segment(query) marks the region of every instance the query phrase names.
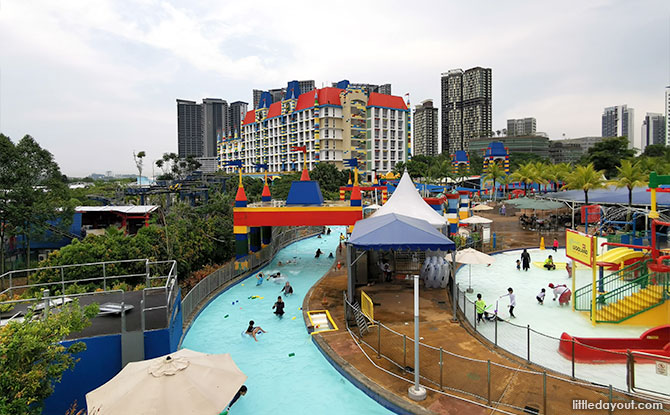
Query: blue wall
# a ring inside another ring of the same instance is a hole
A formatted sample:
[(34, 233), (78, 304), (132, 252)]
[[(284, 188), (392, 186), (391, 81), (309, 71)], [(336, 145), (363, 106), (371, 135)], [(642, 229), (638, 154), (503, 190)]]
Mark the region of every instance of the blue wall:
[(81, 360), (75, 365), (74, 371), (65, 371), (61, 383), (56, 383), (54, 392), (45, 402), (43, 415), (63, 415), (76, 399), (79, 408), (85, 408), (85, 394), (105, 383), (121, 370), (121, 335), (117, 334), (83, 339), (75, 341), (69, 341), (61, 343), (66, 347), (78, 341), (82, 341), (87, 344), (87, 349), (75, 356)]
[[(79, 409), (84, 408), (86, 404), (85, 394), (104, 384), (122, 370), (121, 340), (121, 334), (112, 335), (95, 337), (61, 343), (66, 347), (78, 341), (86, 343), (88, 349), (76, 355), (80, 360), (75, 366), (74, 370), (65, 372), (61, 382), (55, 385), (54, 392), (45, 402), (43, 415), (63, 415), (76, 399)], [(183, 324), (180, 292), (178, 292), (169, 328), (145, 332), (144, 339), (145, 359), (155, 358), (176, 351), (182, 334)]]

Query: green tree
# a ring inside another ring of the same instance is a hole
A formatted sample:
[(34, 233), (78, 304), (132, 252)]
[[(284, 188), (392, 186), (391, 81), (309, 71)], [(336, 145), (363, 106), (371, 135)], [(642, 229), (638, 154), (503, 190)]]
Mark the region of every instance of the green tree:
[(661, 157), (665, 156), (668, 151), (668, 147), (663, 144), (651, 144), (646, 146), (644, 152), (640, 156), (649, 157)]
[(60, 170), (51, 153), (44, 149), (30, 136), (26, 135), (15, 145), (16, 155), (15, 171), (16, 179), (12, 187), (12, 204), (14, 204), (15, 220), (14, 226), (19, 234), (24, 235), (27, 268), (30, 268), (30, 239), (36, 235), (43, 235), (48, 222), (60, 219), (63, 227), (67, 226), (72, 217), (72, 210), (69, 204), (69, 194), (67, 184)]
[(530, 162), (534, 163), (539, 162), (547, 163), (549, 161), (536, 154), (532, 153), (513, 153), (509, 155), (510, 161), (510, 171), (516, 171), (521, 165), (526, 164)]
[(136, 154), (137, 153), (133, 152), (133, 157), (137, 168), (139, 173), (138, 184), (141, 184), (142, 176), (143, 163), (143, 159), (146, 155), (145, 151), (141, 151)]
[[(632, 214), (632, 192), (635, 187), (643, 186), (648, 183), (648, 173), (643, 170), (639, 161), (633, 163), (629, 160), (621, 160), (621, 166), (616, 167), (618, 173), (616, 179), (611, 180), (607, 183), (618, 188), (626, 187), (628, 191), (628, 204), (627, 221), (630, 222)], [(629, 228), (630, 224), (626, 226)]]
[(512, 180), (523, 183), (524, 185), (524, 195), (527, 195), (527, 191), (528, 185), (533, 183), (538, 180), (538, 174), (535, 169), (535, 165), (531, 162), (522, 165), (515, 171), (511, 175)]
[(318, 182), (321, 190), (325, 199), (330, 200), (334, 200), (339, 199), (339, 187), (346, 185), (349, 176), (344, 171), (340, 171), (335, 165), (328, 163), (318, 163), (309, 173), (310, 179)]
[(567, 178), (567, 188), (572, 189), (579, 189), (584, 190), (585, 204), (588, 204), (588, 190), (602, 188), (604, 183), (603, 171), (594, 169), (594, 164), (590, 163), (586, 166), (580, 165), (576, 166), (572, 173)]
[(475, 152), (469, 152), (468, 156), (470, 163), (470, 173), (473, 175), (481, 175), (483, 172), (483, 157), (479, 153)]
[(15, 164), (17, 160), (15, 147), (11, 140), (7, 136), (0, 134), (0, 252), (0, 274), (5, 273), (5, 243), (12, 232), (16, 220), (15, 218), (17, 205), (12, 202), (14, 186), (16, 179), (16, 168)]
[(488, 164), (485, 174), (483, 178), (485, 182), (491, 180), (492, 181), (492, 185), (494, 200), (495, 202), (497, 193), (496, 188), (496, 183), (499, 182), (502, 177), (506, 177), (507, 175), (502, 167), (496, 162), (493, 162)]
[(606, 138), (589, 149), (585, 162), (594, 164), (594, 169), (599, 170), (603, 170), (606, 177), (614, 177), (617, 171), (616, 167), (620, 166), (622, 160), (632, 158), (635, 154), (635, 150), (628, 148), (628, 139), (625, 137), (613, 137)]
[(43, 401), (53, 393), (53, 383), (61, 380), (63, 372), (73, 368), (78, 360), (73, 356), (87, 348), (84, 342), (77, 342), (67, 347), (59, 343), (71, 333), (80, 331), (90, 324), (90, 319), (98, 313), (98, 306), (94, 304), (83, 308), (76, 302), (62, 307), (58, 313), (51, 313), (44, 319), (31, 321), (30, 314), (21, 322), (13, 321), (0, 328), (0, 391), (0, 413), (7, 415), (41, 415)]

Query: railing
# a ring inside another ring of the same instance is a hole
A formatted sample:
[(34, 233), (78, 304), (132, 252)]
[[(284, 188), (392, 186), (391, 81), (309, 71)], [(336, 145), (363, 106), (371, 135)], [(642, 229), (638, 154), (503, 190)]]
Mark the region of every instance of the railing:
[[(622, 286), (627, 284), (628, 281), (636, 279), (643, 275), (647, 275), (647, 265), (652, 260), (646, 260), (637, 262), (619, 270), (606, 275), (603, 279), (598, 281), (598, 287), (599, 291), (604, 292), (612, 291)], [(592, 284), (576, 289), (574, 296), (575, 300), (576, 310), (581, 311), (591, 311), (592, 299)]]
[[(635, 376), (636, 372), (653, 370), (648, 359), (643, 359), (638, 356), (638, 352), (630, 352), (624, 353), (590, 346), (570, 340), (555, 337), (532, 329), (530, 325), (522, 326), (500, 319), (494, 313), (491, 320), (478, 319), (475, 305), (457, 285), (456, 289), (458, 309), (462, 312), (466, 322), (475, 331), (492, 343), (495, 348), (499, 347), (537, 366), (561, 373), (576, 381), (583, 381), (603, 392), (609, 389), (633, 397), (637, 400), (646, 398), (629, 394), (635, 392), (637, 385), (649, 385), (649, 376), (641, 378)], [(579, 356), (574, 353), (576, 348), (596, 352), (602, 357), (596, 366), (590, 361), (586, 363), (580, 361)], [(670, 391), (665, 387), (658, 387), (655, 393), (658, 398), (670, 396)], [(609, 385), (606, 389), (598, 385)], [(555, 357), (548, 358), (548, 353)], [(612, 361), (606, 365), (604, 361)], [(643, 368), (639, 368), (643, 364), (647, 365)]]
[[(629, 401), (628, 397), (613, 393), (613, 388), (563, 378), (546, 371), (529, 370), (521, 365), (511, 366), (489, 360), (479, 359), (457, 354), (440, 347), (436, 347), (419, 342), (420, 367), (419, 372), (422, 385), (436, 392), (458, 397), (475, 402), (497, 413), (549, 414), (568, 413), (570, 402), (563, 398), (557, 399), (554, 391), (560, 388), (575, 390), (579, 389), (579, 396), (588, 396), (590, 400), (614, 403)], [(415, 343), (412, 337), (397, 331), (376, 320), (366, 321), (359, 307), (348, 302), (344, 293), (345, 316), (350, 316), (345, 321), (348, 332), (361, 345), (361, 350), (375, 366), (412, 384), (414, 372), (413, 360)], [(523, 398), (519, 400), (519, 394), (509, 393), (508, 388), (512, 385), (523, 385)], [(565, 405), (564, 410), (549, 408), (548, 400)], [(388, 365), (377, 365), (374, 359), (384, 359), (394, 367), (391, 371), (387, 369)], [(474, 317), (474, 303), (469, 314)], [(533, 401), (526, 401), (531, 396)]]
[[(49, 301), (60, 298), (64, 302), (68, 299), (86, 296), (104, 296), (113, 293), (121, 293), (121, 304), (125, 303), (126, 290), (115, 288), (110, 282), (133, 278), (142, 277), (145, 285), (142, 291), (142, 300), (140, 304), (142, 324), (145, 328), (145, 317), (147, 312), (159, 310), (165, 310), (165, 320), (168, 327), (174, 317), (174, 310), (177, 294), (176, 260), (156, 261), (145, 259), (125, 260), (97, 262), (36, 268), (22, 270), (10, 271), (0, 276), (0, 287), (6, 287), (0, 293), (10, 299), (0, 303), (17, 305), (22, 304), (35, 304), (43, 301), (48, 305)], [(47, 273), (58, 276), (58, 280), (29, 284), (30, 276), (37, 273)], [(150, 296), (154, 297), (161, 296), (155, 301), (158, 305), (150, 307), (145, 307), (146, 299)], [(25, 291), (34, 292), (35, 297), (25, 298), (14, 298)], [(91, 282), (96, 286), (84, 292), (78, 291)], [(15, 284), (16, 280), (25, 277), (26, 283)], [(77, 278), (82, 275), (97, 275), (102, 276)], [(125, 273), (115, 274), (119, 270), (126, 270)], [(68, 293), (68, 288), (77, 287)]]
[(204, 278), (189, 291), (182, 299), (182, 310), (184, 322), (187, 322), (198, 307), (210, 294), (217, 290), (222, 286), (238, 277), (267, 264), (276, 254), (281, 249), (293, 242), (302, 238), (320, 233), (324, 227), (306, 227), (285, 228), (282, 232), (272, 236), (273, 239), (270, 245), (239, 260), (241, 262), (248, 262), (250, 268), (246, 269), (235, 269), (234, 262), (230, 262)]
[(660, 305), (664, 303), (668, 289), (668, 279), (666, 273), (653, 273), (644, 275), (613, 290), (599, 295), (596, 302), (596, 322), (619, 323)]

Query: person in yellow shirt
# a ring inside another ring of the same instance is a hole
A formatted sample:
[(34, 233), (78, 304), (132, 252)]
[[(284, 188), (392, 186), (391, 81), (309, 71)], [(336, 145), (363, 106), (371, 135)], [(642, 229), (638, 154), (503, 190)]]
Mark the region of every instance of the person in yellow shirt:
[(551, 255), (549, 255), (547, 259), (545, 261), (543, 267), (547, 269), (548, 270), (554, 270), (556, 269), (556, 265), (554, 264), (553, 259)]

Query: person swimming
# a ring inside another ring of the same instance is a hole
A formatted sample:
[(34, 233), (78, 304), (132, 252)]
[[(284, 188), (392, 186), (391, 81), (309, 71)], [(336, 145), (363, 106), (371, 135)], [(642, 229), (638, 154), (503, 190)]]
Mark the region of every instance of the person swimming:
[(255, 341), (258, 341), (255, 335), (259, 333), (259, 332), (264, 333), (268, 333), (259, 326), (254, 326), (255, 322), (251, 320), (247, 329), (244, 334), (247, 334), (253, 337)]

